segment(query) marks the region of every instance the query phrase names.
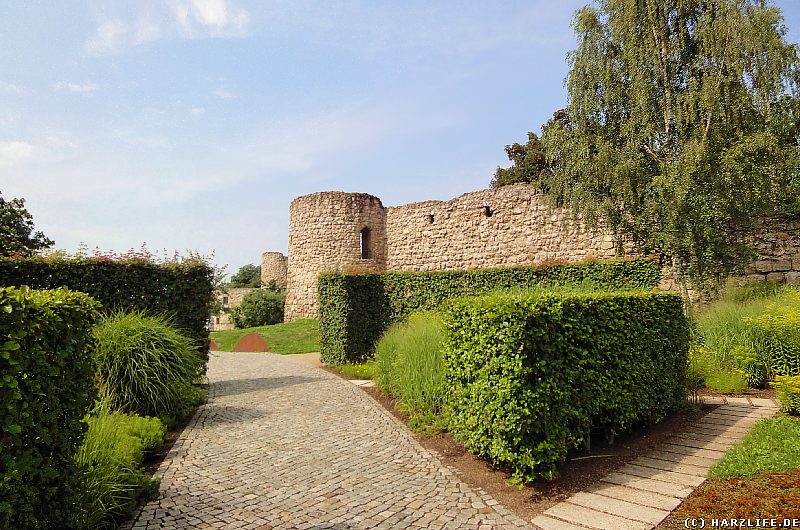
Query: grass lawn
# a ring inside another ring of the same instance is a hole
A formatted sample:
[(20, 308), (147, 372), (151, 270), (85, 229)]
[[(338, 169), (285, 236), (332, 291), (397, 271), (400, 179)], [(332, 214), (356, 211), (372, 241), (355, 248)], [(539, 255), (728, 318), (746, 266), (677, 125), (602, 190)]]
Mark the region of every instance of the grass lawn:
[(216, 341), (221, 351), (232, 351), (235, 344), (241, 337), (249, 333), (257, 333), (266, 341), (270, 352), (285, 354), (316, 352), (320, 351), (319, 325), (317, 319), (304, 319), (291, 322), (268, 326), (212, 332), (209, 337)]
[(779, 472), (800, 469), (800, 417), (784, 417), (766, 418), (758, 422), (739, 444), (726, 453), (722, 460), (716, 463), (709, 472), (710, 478), (745, 477), (765, 472)]
[(662, 523), (656, 528), (661, 529), (673, 529), (686, 528), (684, 520), (704, 518), (708, 523), (714, 518), (800, 518), (800, 417), (776, 417), (761, 420), (744, 439), (711, 468), (708, 480), (689, 497)]

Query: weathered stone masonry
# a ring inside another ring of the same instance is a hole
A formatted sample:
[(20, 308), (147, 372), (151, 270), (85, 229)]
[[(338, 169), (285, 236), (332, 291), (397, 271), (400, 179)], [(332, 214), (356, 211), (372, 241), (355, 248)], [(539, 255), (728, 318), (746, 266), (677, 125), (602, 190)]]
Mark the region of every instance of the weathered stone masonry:
[(577, 260), (590, 256), (606, 258), (615, 256), (615, 246), (609, 234), (589, 234), (579, 226), (567, 222), (561, 209), (549, 210), (539, 195), (526, 184), (468, 193), (449, 201), (428, 201), (386, 208), (377, 197), (362, 193), (320, 192), (295, 199), (290, 207), (286, 321), (317, 316), (316, 286), (318, 274), (327, 271), (412, 271), (458, 269), (524, 265), (555, 259)]
[[(290, 206), (289, 247), (286, 274), (287, 295), (285, 311), (287, 321), (317, 317), (316, 287), (319, 274), (328, 271), (413, 271), (462, 269), (530, 265), (552, 260), (576, 261), (589, 257), (613, 259), (617, 254), (613, 237), (606, 233), (589, 233), (579, 223), (570, 222), (563, 209), (548, 209), (540, 195), (527, 185), (516, 185), (467, 193), (449, 201), (426, 201), (395, 207), (384, 207), (379, 198), (363, 193), (321, 192), (296, 198)], [(800, 218), (761, 222), (754, 233), (743, 238), (758, 252), (759, 257), (746, 271), (746, 279), (798, 283), (800, 279)], [(281, 276), (280, 262), (284, 257), (278, 253), (265, 253), (262, 259), (262, 273), (276, 280)], [(665, 271), (662, 289), (673, 289), (669, 271)]]

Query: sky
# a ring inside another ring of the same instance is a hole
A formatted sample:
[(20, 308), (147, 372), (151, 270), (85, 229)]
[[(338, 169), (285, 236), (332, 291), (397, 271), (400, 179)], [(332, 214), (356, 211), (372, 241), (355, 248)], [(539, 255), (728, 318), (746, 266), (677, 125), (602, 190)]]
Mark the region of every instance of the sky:
[[(307, 0), (4, 0), (0, 6), (0, 190), (4, 198), (23, 197), (36, 225), (62, 249), (75, 252), (81, 244), (117, 253), (146, 244), (152, 252), (200, 252), (232, 273), (246, 263), (259, 263), (261, 251), (287, 251), (289, 203), (298, 196), (319, 191), (366, 192), (380, 197), (386, 207), (430, 199), (444, 200), (487, 187), (497, 166), (508, 166), (503, 145), (526, 141), (526, 131), (537, 131), (553, 112), (565, 106), (566, 53), (576, 46), (570, 22), (575, 11), (590, 0), (465, 1)], [(800, 42), (800, 1), (776, 0), (784, 12), (790, 42)]]

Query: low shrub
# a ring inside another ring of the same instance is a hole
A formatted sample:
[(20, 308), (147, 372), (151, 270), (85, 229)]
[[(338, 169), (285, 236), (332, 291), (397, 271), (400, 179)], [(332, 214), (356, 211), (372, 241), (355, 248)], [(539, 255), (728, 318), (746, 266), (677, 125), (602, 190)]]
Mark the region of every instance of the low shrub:
[(432, 312), (423, 312), (412, 315), (406, 322), (393, 324), (381, 338), (377, 344), (375, 356), (375, 380), (378, 387), (397, 398), (399, 407), (410, 414), (410, 425), (415, 428), (423, 428), (436, 421), (441, 412), (445, 396), (445, 370), (442, 350), (443, 324), (440, 316)]
[(77, 490), (76, 509), (73, 520), (75, 527), (80, 530), (116, 529), (118, 523), (136, 509), (139, 502), (148, 500), (157, 492), (159, 481), (148, 477), (140, 468), (144, 455), (163, 444), (166, 428), (159, 419), (109, 411), (106, 407), (87, 417), (88, 430), (83, 443), (74, 458), (82, 473), (82, 486)]
[(177, 417), (185, 415), (202, 397), (202, 391), (193, 384), (199, 382), (204, 364), (194, 342), (161, 317), (148, 316), (140, 312), (117, 312), (102, 319), (94, 329), (96, 344), (94, 354), (97, 370), (98, 385), (102, 399), (114, 410), (139, 414), (144, 416)]
[(571, 294), (555, 293), (517, 296), (501, 295), (453, 300), (446, 306), (443, 319), (448, 332), (444, 348), (447, 386), (446, 414), (450, 431), (473, 453), (512, 470), (512, 479), (519, 482), (539, 477), (552, 478), (570, 450), (588, 442), (592, 430), (611, 437), (636, 425), (658, 422), (672, 411), (685, 406), (689, 335), (681, 298), (676, 294), (632, 292)]
[(391, 323), (403, 320), (416, 311), (436, 310), (442, 302), (455, 297), (481, 295), (495, 291), (516, 288), (528, 289), (537, 286), (562, 286), (589, 283), (604, 289), (652, 289), (659, 284), (661, 267), (658, 259), (648, 258), (594, 261), (565, 264), (505, 268), (425, 272), (390, 272), (382, 274), (353, 274), (333, 273), (320, 275), (318, 286), (318, 292), (321, 338), (321, 357), (324, 364), (340, 364), (346, 362), (363, 362), (371, 357), (378, 340)]
[(81, 421), (96, 398), (92, 360), (88, 352), (92, 344), (91, 329), (100, 305), (86, 295), (65, 290), (43, 291), (0, 287), (0, 529), (60, 529), (71, 516), (73, 495), (79, 478), (73, 457), (83, 438), (86, 426)]
[(781, 405), (781, 411), (794, 415), (800, 415), (800, 376), (780, 376), (779, 374), (771, 385), (775, 389), (777, 398)]
[(231, 319), (235, 327), (240, 329), (271, 325), (283, 322), (284, 314), (285, 293), (280, 291), (274, 291), (267, 289), (260, 289), (248, 294), (244, 297), (240, 305), (231, 310)]

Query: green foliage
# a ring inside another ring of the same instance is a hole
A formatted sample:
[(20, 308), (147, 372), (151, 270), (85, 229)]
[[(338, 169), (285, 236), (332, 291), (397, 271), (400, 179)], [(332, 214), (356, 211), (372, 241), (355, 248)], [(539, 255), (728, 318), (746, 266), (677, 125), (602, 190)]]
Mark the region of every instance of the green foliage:
[(116, 312), (103, 318), (94, 329), (93, 333), (96, 341), (95, 356), (98, 385), (102, 399), (114, 410), (137, 413), (145, 416), (178, 417), (185, 416), (202, 397), (202, 392), (193, 385), (201, 378), (203, 362), (193, 341), (181, 333), (163, 318), (148, 316), (141, 312)]
[(745, 477), (765, 472), (779, 472), (800, 468), (800, 418), (782, 417), (761, 419), (738, 445), (726, 453), (722, 459), (712, 466), (709, 472), (709, 477), (713, 478), (736, 477)]
[(428, 311), (412, 314), (406, 322), (399, 322), (392, 325), (377, 343), (375, 354), (375, 381), (377, 386), (397, 399), (399, 407), (410, 415), (410, 426), (417, 428), (421, 428), (440, 416), (445, 397), (444, 360), (442, 351), (443, 325), (441, 318), (437, 313)]
[(698, 390), (704, 388), (723, 393), (742, 393), (748, 386), (748, 377), (745, 371), (738, 369), (721, 366), (713, 355), (708, 354), (703, 348), (692, 348), (689, 353), (689, 369), (688, 373), (689, 389), (692, 394), (696, 396)]
[(491, 183), (493, 188), (520, 183), (527, 183), (537, 185), (542, 181), (542, 173), (552, 171), (552, 166), (546, 159), (546, 153), (538, 136), (532, 132), (528, 132), (528, 142), (524, 145), (517, 143), (505, 146), (505, 151), (512, 166), (508, 168), (497, 168)]
[(140, 469), (144, 454), (157, 448), (163, 443), (166, 428), (158, 419), (114, 412), (102, 408), (86, 418), (88, 429), (83, 443), (74, 458), (82, 473), (81, 487), (76, 498), (76, 510), (73, 521), (77, 530), (96, 530), (117, 528), (118, 523), (134, 511), (140, 501), (149, 500), (157, 491), (159, 480), (150, 478)]
[(13, 286), (27, 285), (34, 289), (47, 289), (65, 286), (72, 290), (87, 293), (102, 304), (105, 310), (140, 310), (157, 315), (166, 315), (201, 347), (205, 348), (208, 335), (207, 323), (211, 312), (214, 270), (200, 259), (190, 259), (183, 262), (158, 264), (141, 259), (113, 260), (102, 256), (97, 258), (62, 259), (20, 258), (0, 258), (0, 285)]
[(443, 320), (448, 331), (444, 349), (448, 384), (446, 413), (449, 429), (472, 453), (513, 470), (513, 480), (521, 482), (539, 477), (552, 478), (569, 451), (588, 441), (591, 431), (603, 432), (609, 438), (636, 425), (660, 421), (670, 412), (685, 406), (687, 358), (689, 331), (680, 297), (670, 293), (631, 292), (559, 293), (524, 295), (494, 295), (478, 298), (452, 300), (446, 307)]
[(259, 289), (248, 294), (243, 298), (241, 304), (231, 310), (231, 319), (235, 327), (242, 329), (277, 324), (283, 321), (284, 313), (285, 293), (281, 291), (274, 291), (267, 289)]
[(744, 320), (751, 327), (753, 340), (756, 350), (762, 353), (768, 367), (770, 376), (779, 375), (800, 375), (800, 292), (791, 290), (784, 293), (773, 302), (759, 315)]
[(78, 471), (72, 459), (84, 436), (85, 426), (81, 420), (95, 400), (94, 370), (89, 352), (92, 343), (91, 330), (99, 305), (85, 294), (65, 290), (43, 291), (0, 287), (0, 529), (58, 529), (69, 519), (72, 499), (78, 478)]
[(776, 396), (781, 404), (781, 410), (786, 413), (794, 415), (800, 415), (800, 375), (794, 376), (783, 376), (777, 375), (775, 381), (770, 385), (775, 388)]
[(337, 368), (343, 376), (356, 379), (371, 380), (375, 378), (376, 366), (374, 362), (365, 362), (367, 363), (349, 364), (342, 364), (337, 366)]
[(260, 327), (212, 332), (210, 336), (215, 340), (222, 351), (232, 351), (235, 344), (241, 337), (249, 333), (257, 333), (267, 342), (270, 352), (275, 353), (290, 354), (316, 352), (320, 352), (319, 322), (315, 319), (301, 319), (296, 321)]
[(660, 265), (657, 259), (646, 258), (625, 260), (599, 261), (526, 267), (430, 272), (392, 272), (381, 274), (324, 274), (319, 277), (318, 290), (322, 354), (322, 361), (326, 364), (363, 361), (371, 357), (375, 344), (390, 323), (404, 319), (413, 312), (436, 309), (443, 301), (454, 297), (476, 295), (504, 289), (573, 285), (589, 283), (599, 287), (612, 289), (633, 288), (651, 289), (660, 281)]
[(261, 287), (261, 266), (250, 264), (246, 264), (239, 269), (231, 278), (228, 287), (235, 288), (257, 288)]
[(752, 229), (754, 220), (784, 211), (792, 212), (798, 196), (798, 156), (796, 74), (798, 65), (796, 47), (786, 42), (781, 10), (760, 0), (601, 0), (597, 6), (580, 9), (573, 20), (579, 47), (569, 55), (570, 71), (566, 82), (569, 101), (565, 114), (546, 124), (541, 139), (554, 170), (540, 173), (540, 184), (557, 204), (565, 204), (590, 227), (603, 225), (648, 250), (672, 256), (677, 279), (682, 280), (685, 271), (698, 287), (711, 286), (752, 256), (735, 233)]
[(739, 293), (723, 299), (696, 315), (697, 342), (703, 345), (704, 355), (710, 356), (718, 367), (731, 371), (736, 369), (745, 371), (748, 385), (752, 387), (763, 387), (776, 375), (800, 375), (800, 334), (797, 330), (800, 322), (800, 293), (792, 288), (773, 291), (768, 290), (751, 297)]
[(34, 231), (34, 226), (31, 214), (26, 210), (24, 199), (17, 198), (6, 201), (0, 193), (0, 255), (7, 255), (17, 254), (28, 255), (35, 251), (51, 247), (55, 243), (39, 231)]

